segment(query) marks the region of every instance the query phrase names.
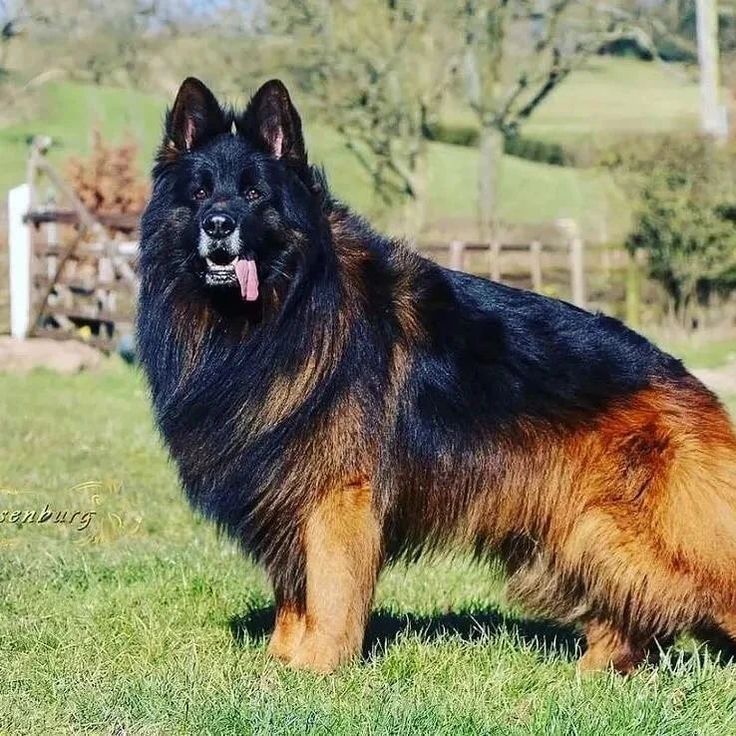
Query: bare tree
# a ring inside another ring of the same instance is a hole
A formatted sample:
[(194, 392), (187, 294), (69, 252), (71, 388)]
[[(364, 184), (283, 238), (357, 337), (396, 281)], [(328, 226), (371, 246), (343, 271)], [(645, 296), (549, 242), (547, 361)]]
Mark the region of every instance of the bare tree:
[(464, 4), (465, 60), (468, 100), (480, 127), (480, 152), (478, 182), (479, 208), (479, 227), (483, 238), (493, 240), (498, 194), (498, 171), (505, 136), (515, 134), (540, 105), (569, 75), (603, 45), (630, 27), (630, 18), (611, 5), (589, 0), (467, 0)]
[(303, 0), (299, 2), (271, 3), (273, 26), (293, 40), (298, 51), (294, 60), (293, 75), (318, 96), (324, 114), (344, 139), (348, 148), (370, 177), (376, 194), (384, 204), (408, 203), (403, 224), (415, 231), (423, 224), (426, 205), (426, 179), (427, 127), (438, 112), (461, 61), (462, 40), (456, 30), (460, 18), (459, 5), (438, 0), (366, 0), (362, 2)]
[[(192, 0), (85, 0), (23, 0), (30, 20), (26, 25), (28, 36), (38, 57), (38, 66), (61, 68), (69, 77), (98, 84), (113, 84), (148, 89), (156, 88), (156, 80), (161, 72), (161, 62), (171, 64), (171, 44), (178, 35), (187, 35), (197, 40), (199, 52), (212, 45), (211, 32), (215, 22), (207, 7)], [(180, 66), (191, 72), (192, 58), (199, 58), (200, 52), (177, 60)]]
[(0, 118), (5, 122), (17, 114), (24, 97), (23, 93), (27, 84), (28, 75), (19, 63), (22, 52), (22, 37), (28, 35), (32, 28), (47, 23), (47, 18), (42, 8), (38, 8), (26, 0), (0, 0), (0, 100), (4, 104)]

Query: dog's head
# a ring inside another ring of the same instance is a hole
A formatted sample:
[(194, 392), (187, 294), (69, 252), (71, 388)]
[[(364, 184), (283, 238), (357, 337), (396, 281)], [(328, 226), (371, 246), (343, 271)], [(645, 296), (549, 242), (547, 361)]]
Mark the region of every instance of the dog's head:
[(166, 122), (165, 136), (154, 171), (154, 192), (143, 222), (144, 250), (148, 236), (160, 251), (155, 260), (169, 259), (177, 274), (195, 287), (213, 292), (239, 294), (242, 300), (253, 303), (267, 284), (290, 278), (296, 259), (305, 257), (299, 245), (307, 241), (314, 220), (315, 200), (300, 121), (285, 86), (278, 79), (265, 83), (256, 93), (243, 113), (237, 115), (221, 106), (207, 87), (198, 80), (190, 77), (182, 84)]

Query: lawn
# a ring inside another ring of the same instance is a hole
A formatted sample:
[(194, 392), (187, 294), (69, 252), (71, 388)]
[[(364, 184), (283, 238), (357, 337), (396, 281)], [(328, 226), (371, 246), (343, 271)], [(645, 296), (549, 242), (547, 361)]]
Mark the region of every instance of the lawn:
[(695, 339), (688, 341), (674, 342), (665, 346), (668, 351), (682, 360), (692, 368), (705, 368), (709, 369), (718, 368), (726, 364), (733, 364), (736, 360), (736, 342), (732, 339), (710, 340), (706, 341)]
[(645, 63), (631, 59), (608, 57), (596, 57), (585, 66), (572, 74), (568, 81), (555, 91), (530, 121), (526, 131), (530, 135), (560, 142), (577, 141), (581, 136), (591, 138), (601, 135), (632, 135), (668, 132), (695, 131), (699, 128), (699, 89), (696, 76), (678, 64)]
[(0, 734), (206, 735), (404, 733), (664, 736), (736, 733), (736, 667), (714, 663), (710, 655), (689, 646), (672, 651), (657, 668), (645, 668), (629, 679), (608, 675), (579, 679), (573, 661), (579, 642), (574, 632), (526, 621), (504, 602), (499, 572), (463, 559), (427, 561), (416, 567), (391, 569), (381, 581), (364, 660), (327, 678), (292, 672), (266, 658), (264, 633), (274, 612), (265, 577), (187, 508), (152, 426), (144, 387), (138, 373), (114, 360), (101, 372), (64, 378), (42, 370), (27, 377), (0, 374), (0, 509), (97, 512), (85, 530), (81, 514), (74, 523), (0, 524)]
[[(525, 133), (541, 138), (565, 142), (597, 141), (606, 136), (669, 130), (697, 129), (697, 88), (681, 68), (621, 59), (595, 59), (578, 71), (544, 103), (525, 129)], [(0, 129), (0, 192), (23, 181), (28, 137), (40, 133), (51, 135), (57, 143), (50, 157), (60, 165), (70, 156), (87, 150), (95, 125), (112, 141), (128, 133), (140, 142), (140, 165), (146, 171), (161, 130), (162, 113), (169, 100), (133, 91), (56, 81), (45, 86), (35, 119)], [(578, 219), (587, 238), (612, 242), (621, 238), (627, 227), (627, 207), (608, 176), (599, 171), (556, 167), (505, 156), (501, 172), (500, 219), (510, 223), (535, 223), (565, 217)], [(477, 153), (474, 149), (431, 143), (429, 156), (430, 208), (433, 220), (473, 220), (477, 213), (476, 179)], [(307, 137), (313, 161), (325, 164), (335, 192), (366, 214), (378, 209), (368, 179), (335, 132), (321, 125), (307, 125)], [(464, 106), (453, 102), (443, 115), (447, 122), (473, 122)]]

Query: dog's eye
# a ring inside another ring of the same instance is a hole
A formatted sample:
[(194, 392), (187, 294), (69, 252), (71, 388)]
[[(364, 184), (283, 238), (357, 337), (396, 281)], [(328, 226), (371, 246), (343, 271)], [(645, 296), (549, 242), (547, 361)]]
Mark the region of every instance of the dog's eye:
[(198, 201), (202, 201), (208, 197), (208, 191), (201, 187), (194, 191), (192, 196), (194, 200)]
[(260, 198), (261, 194), (259, 190), (255, 188), (250, 188), (245, 191), (244, 196), (246, 200), (250, 201), (254, 201)]

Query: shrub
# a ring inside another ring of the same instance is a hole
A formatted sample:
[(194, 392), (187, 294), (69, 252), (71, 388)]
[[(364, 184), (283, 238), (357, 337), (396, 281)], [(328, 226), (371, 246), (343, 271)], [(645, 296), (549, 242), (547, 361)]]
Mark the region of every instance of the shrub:
[(469, 125), (451, 125), (438, 122), (427, 125), (425, 133), (429, 140), (468, 147), (474, 147), (478, 145), (479, 141), (479, 131), (477, 126)]
[(697, 313), (718, 299), (729, 296), (736, 288), (736, 157), (732, 149), (718, 149), (706, 138), (679, 138), (670, 136), (646, 141), (617, 150), (607, 163), (618, 172), (628, 191), (635, 197), (634, 224), (626, 244), (631, 251), (643, 250), (647, 256), (649, 275), (663, 286), (669, 297), (671, 310), (685, 328), (697, 326)]
[(531, 138), (517, 134), (506, 137), (504, 143), (504, 153), (520, 158), (537, 162), (560, 166), (574, 166), (574, 156), (560, 144)]
[(72, 186), (83, 203), (90, 211), (117, 214), (138, 213), (144, 208), (148, 195), (148, 184), (141, 176), (137, 164), (138, 145), (130, 137), (117, 146), (104, 141), (98, 128), (93, 133), (92, 148), (88, 157), (73, 157), (67, 162), (66, 172)]
[[(562, 166), (570, 166), (575, 165), (575, 158), (572, 153), (559, 144), (531, 138), (518, 134), (504, 136), (504, 153), (520, 158), (537, 162)], [(468, 147), (477, 147), (479, 143), (479, 131), (476, 125), (451, 125), (440, 123), (431, 123), (426, 130), (426, 136), (429, 140)]]

